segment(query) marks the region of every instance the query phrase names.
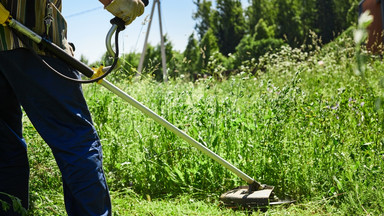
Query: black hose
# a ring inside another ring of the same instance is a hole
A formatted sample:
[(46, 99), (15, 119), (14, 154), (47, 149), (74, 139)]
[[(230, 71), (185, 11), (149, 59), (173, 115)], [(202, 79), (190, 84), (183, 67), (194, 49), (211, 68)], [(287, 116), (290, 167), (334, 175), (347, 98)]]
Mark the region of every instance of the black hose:
[[(89, 78), (91, 78), (94, 72), (94, 71), (87, 66), (75, 59), (71, 56), (65, 52), (58, 52), (59, 47), (58, 49), (52, 42), (45, 40), (42, 41), (42, 42), (44, 49), (48, 50), (51, 53), (68, 64), (73, 68), (75, 69)], [(45, 65), (51, 70), (60, 76), (66, 79), (77, 83), (86, 84), (97, 82), (109, 75), (114, 69), (116, 66), (119, 59), (119, 47), (118, 38), (120, 30), (118, 28), (115, 34), (115, 53), (114, 60), (111, 66), (106, 73), (105, 73), (101, 76), (93, 79), (87, 80), (81, 80), (72, 78), (65, 75), (56, 70), (46, 62), (40, 57), (40, 58)]]
[[(124, 29), (124, 24), (123, 27), (118, 27), (115, 34), (115, 53), (114, 60), (111, 66), (106, 73), (101, 76), (94, 79), (86, 80), (75, 79), (67, 76), (61, 73), (55, 69), (45, 61), (44, 61), (25, 40), (27, 39), (17, 31), (13, 31), (15, 34), (21, 41), (25, 46), (28, 49), (39, 59), (52, 71), (61, 77), (76, 83), (84, 84), (88, 84), (92, 83), (97, 82), (109, 75), (113, 71), (116, 66), (119, 59), (119, 47), (118, 38), (120, 31)], [(47, 50), (50, 53), (54, 55), (63, 61), (71, 67), (89, 78), (93, 76), (94, 72), (91, 68), (74, 58), (62, 49), (52, 42), (48, 40), (43, 38), (43, 40), (37, 45), (41, 45), (43, 50)]]

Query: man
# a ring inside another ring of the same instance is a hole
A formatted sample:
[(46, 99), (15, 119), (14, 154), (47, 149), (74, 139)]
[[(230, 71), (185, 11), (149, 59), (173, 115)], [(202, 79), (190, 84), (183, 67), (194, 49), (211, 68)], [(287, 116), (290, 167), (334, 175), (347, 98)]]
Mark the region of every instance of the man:
[[(47, 66), (42, 63), (43, 59), (54, 68), (67, 76), (78, 78), (79, 74), (58, 59), (43, 51), (35, 44), (28, 40), (19, 40), (23, 36), (18, 36), (8, 28), (0, 26), (0, 199), (12, 204), (8, 194), (19, 198), (24, 208), (28, 209), (28, 197), (29, 167), (27, 155), (27, 146), (22, 135), (22, 107), (36, 129), (51, 149), (61, 172), (63, 183), (65, 204), (68, 215), (111, 215), (111, 203), (102, 165), (102, 154), (100, 141), (92, 122), (88, 108), (82, 94), (81, 85), (62, 78), (51, 71)], [(66, 40), (66, 24), (60, 13), (61, 9), (61, 0), (0, 0), (3, 5), (11, 12), (12, 17), (69, 52), (72, 51)], [(126, 26), (130, 23), (144, 12), (144, 3), (140, 0), (99, 0), (109, 12), (125, 21)], [(7, 211), (3, 210), (0, 203), (0, 215), (18, 215), (12, 208)]]

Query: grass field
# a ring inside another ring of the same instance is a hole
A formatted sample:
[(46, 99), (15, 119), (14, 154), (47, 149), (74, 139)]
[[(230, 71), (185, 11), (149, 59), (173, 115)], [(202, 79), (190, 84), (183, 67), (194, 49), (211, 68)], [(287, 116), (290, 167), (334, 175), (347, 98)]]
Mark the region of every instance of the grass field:
[[(254, 215), (379, 215), (384, 214), (384, 187), (383, 106), (382, 102), (383, 95), (382, 80), (384, 76), (384, 66), (380, 57), (371, 56), (364, 61), (366, 68), (363, 74), (356, 74), (356, 50), (351, 35), (347, 33), (334, 42), (321, 48), (315, 47), (311, 52), (286, 47), (279, 53), (265, 56), (259, 63), (245, 62), (238, 75), (217, 81), (212, 78), (202, 79), (195, 83), (187, 82), (181, 79), (173, 80), (166, 84), (147, 79), (136, 82), (124, 81), (117, 83), (119, 87), (157, 113), (260, 182), (275, 186), (277, 195), (282, 198), (287, 197), (297, 200), (296, 204), (272, 208), (264, 212), (253, 212)], [(219, 194), (246, 183), (117, 97), (96, 85), (84, 86), (84, 92), (103, 145), (105, 170), (113, 201), (114, 215), (248, 215), (249, 212), (233, 211), (222, 207), (218, 199)], [(31, 207), (29, 215), (65, 215), (60, 176), (51, 153), (26, 118), (24, 135), (29, 145), (29, 154), (31, 166)]]

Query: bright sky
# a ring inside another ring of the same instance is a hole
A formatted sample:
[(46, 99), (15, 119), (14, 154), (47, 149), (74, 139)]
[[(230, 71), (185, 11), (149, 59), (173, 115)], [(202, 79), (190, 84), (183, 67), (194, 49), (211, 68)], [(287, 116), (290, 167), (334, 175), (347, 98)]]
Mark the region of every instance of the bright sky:
[[(74, 43), (76, 47), (75, 57), (78, 58), (83, 54), (91, 63), (100, 59), (102, 55), (106, 52), (105, 43), (105, 37), (111, 26), (109, 20), (114, 17), (107, 11), (103, 9), (103, 5), (97, 0), (64, 0), (62, 12), (67, 21), (68, 29), (68, 40)], [(192, 14), (196, 11), (196, 7), (193, 3), (193, 0), (161, 0), (161, 11), (163, 26), (163, 33), (167, 34), (172, 43), (175, 50), (184, 51), (187, 44), (188, 38), (194, 31), (195, 22), (192, 18)], [(148, 22), (145, 22), (146, 17), (148, 21), (153, 4), (153, 0), (150, 0), (143, 15), (139, 17), (120, 34), (120, 52), (124, 53), (135, 52), (141, 52), (144, 44), (145, 36), (148, 26)], [(160, 35), (158, 14), (158, 10), (156, 6), (149, 37), (149, 43), (153, 45), (159, 44), (160, 39)], [(248, 5), (247, 0), (242, 0), (244, 6)]]

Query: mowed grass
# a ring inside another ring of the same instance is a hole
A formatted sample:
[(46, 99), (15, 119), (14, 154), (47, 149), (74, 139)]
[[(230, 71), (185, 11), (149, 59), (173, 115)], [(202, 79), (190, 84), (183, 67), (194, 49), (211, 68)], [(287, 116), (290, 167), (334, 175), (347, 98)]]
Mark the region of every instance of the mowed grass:
[[(298, 200), (295, 204), (271, 208), (265, 212), (253, 212), (254, 215), (280, 215), (284, 214), (303, 215), (356, 215), (383, 215), (384, 186), (383, 107), (381, 100), (383, 90), (380, 83), (384, 75), (384, 66), (380, 58), (372, 56), (367, 60), (367, 69), (364, 77), (354, 74), (355, 50), (350, 36), (344, 35), (331, 44), (321, 48), (314, 48), (312, 52), (286, 47), (278, 54), (267, 55), (258, 63), (245, 61), (241, 74), (219, 81), (209, 78), (193, 83), (178, 79), (165, 84), (146, 79), (136, 82), (120, 81), (117, 85), (132, 96), (258, 181), (275, 186), (278, 197)], [(236, 176), (122, 100), (98, 85), (91, 85), (83, 88), (97, 129), (102, 140), (104, 155), (104, 165), (114, 207), (114, 215), (247, 215), (250, 213), (223, 208), (219, 201), (219, 194), (246, 183)], [(65, 215), (59, 171), (49, 150), (26, 119), (25, 135), (29, 145), (31, 168), (31, 206), (30, 215)]]

